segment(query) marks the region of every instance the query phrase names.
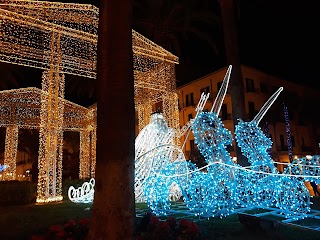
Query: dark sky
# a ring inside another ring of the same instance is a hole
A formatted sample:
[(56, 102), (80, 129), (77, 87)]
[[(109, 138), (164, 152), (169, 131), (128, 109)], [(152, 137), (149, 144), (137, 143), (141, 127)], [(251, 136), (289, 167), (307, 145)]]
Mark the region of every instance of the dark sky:
[(319, 9), (316, 4), (316, 0), (295, 1), (283, 0), (271, 0), (267, 1), (251, 0), (240, 0), (241, 4), (241, 30), (241, 49), (241, 53), (242, 63), (255, 67), (293, 82), (303, 83), (320, 88), (319, 69), (319, 22)]
[[(319, 26), (319, 11), (316, 4), (316, 0), (295, 1), (283, 0), (238, 0), (240, 3), (240, 54), (242, 63), (291, 81), (306, 84), (311, 86), (315, 86), (320, 89), (320, 81), (318, 72), (319, 44), (320, 40), (318, 36)], [(199, 29), (207, 31), (222, 47), (218, 55), (215, 55), (208, 45), (195, 39), (191, 36), (187, 42), (183, 42), (182, 55), (180, 58), (180, 64), (177, 68), (178, 86), (189, 80), (193, 80), (225, 66), (226, 62), (223, 46), (223, 33), (201, 25)], [(95, 102), (95, 96), (86, 89), (92, 89), (90, 79), (83, 79), (75, 84), (71, 84), (74, 80), (67, 76), (66, 85), (66, 98), (82, 105), (88, 106)], [(28, 75), (23, 77), (21, 86), (8, 86), (14, 88), (32, 86), (41, 87), (41, 74), (33, 74), (33, 70), (27, 69)], [(219, 12), (219, 6), (215, 0), (212, 0), (211, 7), (215, 11)], [(33, 76), (37, 75), (38, 80), (34, 80), (30, 86), (31, 80), (26, 81), (31, 73)], [(87, 2), (92, 0), (81, 0), (81, 2)], [(67, 0), (64, 2), (74, 2), (71, 0)], [(140, 33), (144, 34), (143, 29)], [(190, 78), (182, 77), (183, 75)]]

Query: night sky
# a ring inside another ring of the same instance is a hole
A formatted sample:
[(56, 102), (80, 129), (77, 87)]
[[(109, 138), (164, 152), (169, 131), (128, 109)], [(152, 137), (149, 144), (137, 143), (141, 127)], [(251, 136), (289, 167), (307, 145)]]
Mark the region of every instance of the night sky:
[[(241, 63), (256, 68), (289, 81), (315, 86), (320, 89), (320, 80), (318, 76), (319, 38), (317, 33), (319, 28), (318, 23), (318, 9), (315, 4), (316, 0), (295, 1), (283, 0), (240, 0), (240, 49)], [(174, 49), (170, 50), (179, 56), (181, 62), (177, 68), (177, 82), (178, 86), (207, 74), (227, 65), (223, 43), (223, 32), (216, 29), (211, 26), (197, 25), (199, 29), (209, 35), (211, 39), (216, 41), (219, 47), (217, 54), (204, 42), (191, 35), (186, 39), (181, 39), (181, 51), (179, 55)], [(89, 106), (95, 102), (95, 85), (92, 79), (80, 78), (72, 76), (66, 76), (66, 98), (84, 106)], [(8, 64), (1, 63), (1, 74), (9, 79), (18, 78), (18, 83), (7, 84), (1, 89), (33, 86), (41, 88), (41, 71), (33, 69), (20, 67), (18, 72), (13, 66), (8, 67)], [(219, 14), (219, 4), (215, 1), (210, 1), (210, 10)], [(134, 29), (142, 34), (147, 35), (146, 29), (137, 29), (134, 23)], [(91, 0), (81, 0), (82, 4)], [(139, 1), (148, 1), (152, 3), (152, 0), (135, 0)], [(170, 0), (175, 3), (180, 0)], [(67, 0), (64, 2), (74, 2), (71, 0)], [(202, 4), (201, 0), (196, 4)]]
[(319, 8), (316, 7), (316, 0), (296, 1), (283, 0), (279, 1), (275, 0), (266, 1), (240, 0), (241, 4), (241, 58), (243, 63), (283, 78), (289, 81), (306, 84), (320, 88), (319, 69), (319, 39), (318, 35), (319, 27)]

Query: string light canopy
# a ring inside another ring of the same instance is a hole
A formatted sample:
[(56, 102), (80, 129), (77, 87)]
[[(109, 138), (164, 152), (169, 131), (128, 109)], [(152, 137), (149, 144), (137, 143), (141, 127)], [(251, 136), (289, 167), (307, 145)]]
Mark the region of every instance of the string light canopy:
[[(47, 202), (61, 200), (61, 182), (56, 180), (62, 174), (55, 169), (62, 169), (62, 132), (64, 110), (65, 106), (58, 99), (64, 97), (64, 74), (72, 74), (92, 78), (96, 78), (97, 40), (97, 32), (99, 15), (98, 8), (91, 5), (70, 3), (58, 3), (42, 1), (8, 0), (0, 0), (0, 61), (43, 69), (42, 82), (42, 90), (47, 93), (41, 95), (40, 123), (39, 139), (40, 145), (38, 166), (39, 172), (37, 202)], [(132, 34), (135, 96), (135, 105), (138, 113), (139, 129), (143, 128), (148, 123), (153, 103), (162, 102), (163, 113), (167, 120), (169, 126), (175, 129), (179, 128), (178, 104), (176, 91), (174, 66), (178, 63), (178, 58), (133, 30)], [(80, 172), (86, 172), (89, 168), (88, 162), (80, 163)], [(87, 139), (88, 133), (83, 131), (83, 139)], [(88, 156), (88, 152), (82, 151), (82, 156)], [(17, 129), (11, 129), (12, 136)], [(95, 130), (91, 138), (95, 140)], [(92, 145), (91, 152), (96, 149)], [(95, 171), (91, 167), (91, 174)], [(178, 142), (178, 135), (175, 141)], [(81, 174), (80, 177), (87, 177)]]

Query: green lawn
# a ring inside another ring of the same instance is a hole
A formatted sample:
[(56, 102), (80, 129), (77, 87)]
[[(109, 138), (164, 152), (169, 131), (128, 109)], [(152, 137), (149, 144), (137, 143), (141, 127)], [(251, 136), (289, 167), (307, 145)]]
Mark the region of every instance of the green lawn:
[[(46, 232), (50, 225), (59, 224), (63, 224), (70, 219), (79, 220), (84, 217), (90, 218), (90, 208), (93, 204), (75, 204), (67, 200), (60, 203), (54, 203), (42, 205), (14, 206), (0, 207), (0, 240), (29, 240), (33, 234)], [(191, 218), (199, 224), (203, 232), (209, 239), (220, 240), (235, 240), (239, 239), (248, 240), (254, 240), (258, 239), (265, 240), (302, 240), (320, 239), (320, 232), (313, 231), (284, 225), (278, 225), (273, 229), (266, 231), (259, 229), (251, 229), (243, 225), (239, 222), (238, 215), (235, 214), (225, 218), (201, 219), (177, 212), (173, 215), (177, 218)], [(137, 213), (142, 213), (147, 210), (146, 204), (137, 204), (136, 209)], [(319, 197), (313, 206), (318, 207), (320, 205)], [(136, 222), (139, 222), (139, 217)], [(173, 208), (180, 208), (174, 206)]]
[(30, 239), (31, 234), (40, 233), (46, 232), (50, 225), (59, 224), (63, 224), (70, 219), (80, 220), (80, 219), (85, 217), (90, 218), (91, 211), (89, 209), (93, 204), (75, 204), (69, 201), (64, 201), (60, 203), (53, 203), (42, 205), (13, 206), (4, 207), (0, 207), (0, 229), (2, 229), (0, 232), (0, 239), (3, 240), (19, 240)]

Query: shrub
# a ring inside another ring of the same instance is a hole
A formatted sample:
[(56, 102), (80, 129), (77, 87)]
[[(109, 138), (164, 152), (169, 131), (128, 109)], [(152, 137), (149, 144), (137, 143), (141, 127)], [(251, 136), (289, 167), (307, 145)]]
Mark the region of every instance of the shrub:
[(81, 240), (85, 239), (89, 229), (88, 230), (89, 221), (87, 218), (83, 218), (77, 222), (77, 221), (71, 219), (63, 225), (53, 225), (49, 228), (47, 233), (43, 235), (33, 235), (31, 240)]
[(136, 238), (138, 240), (177, 240), (175, 239), (184, 240), (198, 240), (202, 239), (200, 229), (198, 225), (194, 222), (190, 220), (182, 219), (177, 221), (174, 217), (170, 217), (165, 221), (158, 219), (158, 217), (153, 215), (150, 213), (146, 213), (142, 219), (140, 224), (137, 229)]
[(36, 199), (36, 184), (30, 182), (24, 181), (1, 181), (0, 184), (0, 194), (1, 192), (0, 204), (1, 206), (14, 205), (18, 205), (34, 203)]
[[(201, 232), (199, 226), (193, 221), (184, 219), (178, 220), (171, 216), (166, 220), (161, 220), (156, 216), (155, 216), (150, 213), (146, 213), (139, 224), (137, 224), (136, 234), (136, 240), (201, 240), (208, 239), (201, 236)], [(88, 234), (89, 228), (89, 221), (86, 217), (78, 221), (70, 220), (63, 225), (51, 225), (45, 234), (37, 235), (32, 235), (32, 240), (84, 240)]]

